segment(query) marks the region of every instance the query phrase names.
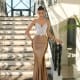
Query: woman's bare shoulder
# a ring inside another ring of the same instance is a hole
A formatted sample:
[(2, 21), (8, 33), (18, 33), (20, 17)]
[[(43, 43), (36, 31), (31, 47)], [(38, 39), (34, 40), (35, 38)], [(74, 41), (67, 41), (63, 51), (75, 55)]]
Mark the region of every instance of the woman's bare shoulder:
[(46, 19), (46, 21), (49, 27), (50, 23), (49, 19)]
[(37, 19), (35, 19), (31, 21), (33, 22), (31, 23), (35, 24), (37, 21)]

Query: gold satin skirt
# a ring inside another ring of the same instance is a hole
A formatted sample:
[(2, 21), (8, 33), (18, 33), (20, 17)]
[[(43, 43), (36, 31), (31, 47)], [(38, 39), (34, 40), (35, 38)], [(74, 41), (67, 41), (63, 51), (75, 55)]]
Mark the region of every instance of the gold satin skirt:
[(48, 80), (48, 76), (45, 62), (45, 55), (48, 45), (48, 40), (47, 36), (43, 35), (45, 36), (35, 36), (33, 40), (33, 44), (32, 44), (34, 55), (34, 65), (33, 76), (33, 80)]

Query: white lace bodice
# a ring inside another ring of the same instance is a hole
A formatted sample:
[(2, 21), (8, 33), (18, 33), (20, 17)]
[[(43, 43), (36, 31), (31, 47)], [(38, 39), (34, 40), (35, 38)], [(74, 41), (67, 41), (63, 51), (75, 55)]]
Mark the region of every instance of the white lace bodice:
[(45, 23), (45, 24), (41, 26), (39, 23), (35, 23), (35, 25), (36, 35), (46, 35), (47, 27), (47, 23)]

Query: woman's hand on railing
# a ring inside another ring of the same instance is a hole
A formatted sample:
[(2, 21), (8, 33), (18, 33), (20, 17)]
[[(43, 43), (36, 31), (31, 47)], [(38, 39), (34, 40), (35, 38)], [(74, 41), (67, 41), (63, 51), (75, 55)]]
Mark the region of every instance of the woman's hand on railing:
[(59, 39), (58, 40), (56, 37), (54, 41), (58, 44), (63, 44), (63, 41)]

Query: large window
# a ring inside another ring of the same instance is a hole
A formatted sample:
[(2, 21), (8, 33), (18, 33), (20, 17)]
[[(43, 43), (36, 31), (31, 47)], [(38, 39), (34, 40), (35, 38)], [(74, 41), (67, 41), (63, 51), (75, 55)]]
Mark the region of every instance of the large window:
[(34, 0), (6, 0), (6, 3), (8, 16), (32, 16), (34, 13)]

